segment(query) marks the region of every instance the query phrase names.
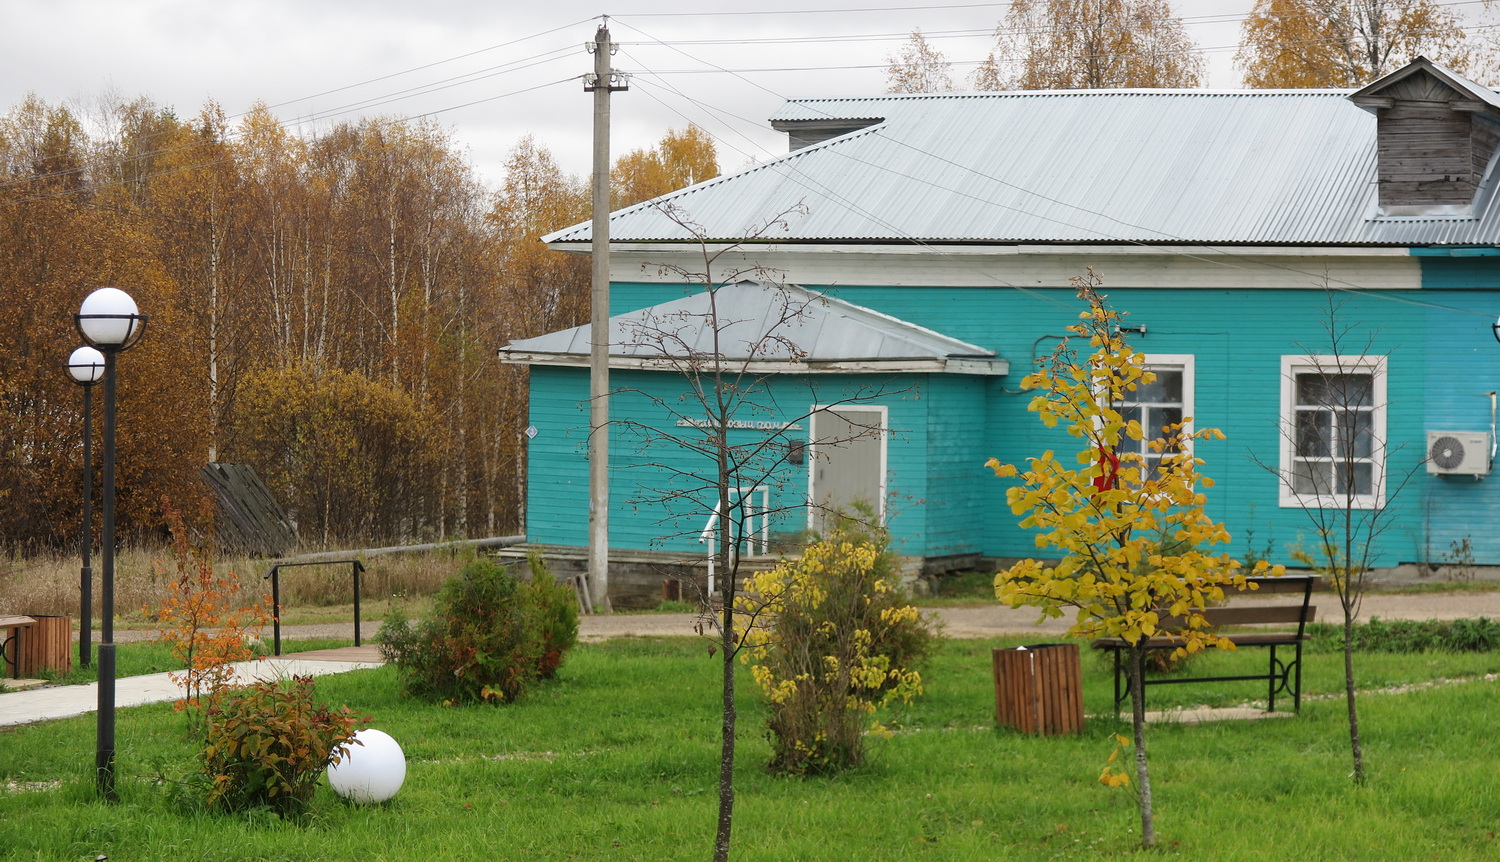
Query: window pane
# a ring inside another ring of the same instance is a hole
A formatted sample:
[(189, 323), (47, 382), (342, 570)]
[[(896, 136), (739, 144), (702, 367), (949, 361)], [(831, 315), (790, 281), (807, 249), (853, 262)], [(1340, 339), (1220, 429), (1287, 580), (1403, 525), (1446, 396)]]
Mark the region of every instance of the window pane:
[(1310, 457), (1330, 457), (1332, 453), (1332, 412), (1304, 410), (1296, 413), (1296, 455)]
[(1333, 406), (1350, 408), (1357, 407), (1370, 407), (1373, 403), (1373, 377), (1369, 374), (1330, 375), (1331, 394), (1334, 399)]
[(1353, 481), (1353, 493), (1360, 495), (1368, 495), (1373, 493), (1373, 465), (1369, 463), (1355, 463), (1339, 465), (1337, 471), (1337, 485), (1336, 494), (1349, 494), (1349, 480)]
[(1151, 384), (1140, 384), (1135, 391), (1127, 394), (1125, 401), (1136, 403), (1163, 403), (1178, 404), (1182, 403), (1183, 373), (1181, 369), (1169, 369), (1153, 368), (1156, 378)]
[(1143, 478), (1148, 480), (1159, 478), (1162, 455), (1156, 453), (1152, 453), (1146, 457), (1146, 463), (1143, 469)]
[[(1128, 423), (1131, 421), (1142, 421), (1142, 408), (1135, 406), (1123, 406), (1119, 408), (1122, 421)], [(1149, 429), (1142, 429), (1148, 431), (1147, 437), (1149, 435)]]
[(1181, 423), (1183, 416), (1183, 410), (1179, 407), (1160, 407), (1150, 411), (1151, 418), (1153, 423), (1153, 437), (1162, 436), (1162, 429), (1168, 425)]
[(1303, 373), (1296, 375), (1297, 405), (1317, 407), (1327, 406), (1331, 403), (1327, 381), (1324, 375), (1313, 373)]
[(1338, 409), (1367, 408), (1373, 406), (1373, 375), (1368, 373), (1346, 374), (1308, 372), (1296, 374), (1297, 406), (1312, 407), (1326, 407)]
[(1372, 457), (1374, 445), (1373, 436), (1374, 415), (1366, 410), (1354, 413), (1345, 413), (1339, 417), (1339, 454), (1341, 458), (1366, 459)]
[(1314, 496), (1328, 493), (1331, 487), (1331, 479), (1328, 462), (1318, 462), (1296, 461), (1293, 467), (1293, 490), (1299, 495)]

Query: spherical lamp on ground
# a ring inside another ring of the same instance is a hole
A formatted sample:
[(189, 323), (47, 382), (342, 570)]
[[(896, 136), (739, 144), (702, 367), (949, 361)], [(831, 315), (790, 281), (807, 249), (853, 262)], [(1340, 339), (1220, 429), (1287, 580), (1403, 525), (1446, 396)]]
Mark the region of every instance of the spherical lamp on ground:
[(397, 793), (404, 782), (406, 767), (403, 751), (397, 742), (386, 733), (373, 729), (365, 729), (355, 733), (354, 741), (344, 747), (344, 752), (339, 762), (328, 767), (327, 774), (331, 786), (340, 796), (354, 803), (378, 803), (387, 801)]

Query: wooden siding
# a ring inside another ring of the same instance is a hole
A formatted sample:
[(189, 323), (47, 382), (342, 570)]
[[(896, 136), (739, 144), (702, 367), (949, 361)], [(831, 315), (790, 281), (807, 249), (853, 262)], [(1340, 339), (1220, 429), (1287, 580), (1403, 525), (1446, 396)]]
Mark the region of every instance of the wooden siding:
[[(1278, 466), (1281, 355), (1326, 352), (1329, 296), (1320, 290), (1259, 292), (1177, 289), (1112, 289), (1105, 285), (1116, 308), (1130, 312), (1129, 325), (1147, 324), (1147, 334), (1132, 340), (1140, 350), (1194, 355), (1196, 368), (1196, 419), (1199, 426), (1223, 428), (1229, 439), (1199, 444), (1198, 454), (1206, 460), (1203, 471), (1217, 483), (1208, 493), (1208, 515), (1225, 522), (1235, 540), (1228, 550), (1242, 554), (1251, 548), (1286, 563), (1291, 546), (1310, 543), (1310, 524), (1302, 510), (1278, 507), (1278, 478), (1263, 465)], [(837, 288), (837, 296), (994, 349), (1013, 362), (1014, 373), (994, 398), (979, 451), (1017, 464), (1049, 447), (1061, 453), (1076, 450), (1078, 442), (1061, 431), (1044, 429), (1025, 409), (1030, 396), (1013, 390), (1033, 359), (1044, 356), (1081, 308), (1071, 290), (1029, 291), (928, 288), (923, 290), (853, 286)], [(1338, 323), (1353, 327), (1347, 339), (1356, 348), (1390, 355), (1388, 435), (1393, 448), (1392, 473), (1401, 475), (1420, 466), (1425, 445), (1426, 320), (1411, 304), (1377, 295), (1335, 293)], [(1037, 553), (1033, 542), (1004, 504), (1005, 481), (988, 477), (979, 483), (986, 508), (984, 550), (989, 556), (1024, 556)], [(1393, 523), (1404, 525), (1384, 537), (1376, 555), (1382, 565), (1417, 559), (1424, 536), (1408, 528), (1423, 510), (1431, 484), (1419, 474), (1390, 506)], [(1456, 373), (1455, 380), (1493, 379), (1500, 370), (1500, 344), (1475, 357), (1486, 365)], [(1476, 350), (1489, 335), (1486, 323), (1482, 331), (1456, 333), (1447, 343)], [(1422, 301), (1416, 292), (1393, 299)], [(982, 457), (973, 469), (983, 475)]]
[[(1489, 393), (1500, 388), (1497, 366), (1500, 349), (1489, 329), (1500, 309), (1500, 257), (1423, 257), (1425, 329), (1434, 335), (1427, 340), (1422, 387), (1424, 403), (1422, 436), (1416, 448), (1425, 449), (1427, 431), (1490, 431), (1491, 418)], [(1413, 561), (1439, 563), (1454, 556), (1454, 544), (1469, 540), (1476, 562), (1500, 565), (1500, 532), (1494, 527), (1500, 518), (1500, 471), (1478, 480), (1468, 476), (1431, 476), (1424, 470), (1414, 478), (1420, 504), (1413, 508), (1413, 522), (1400, 526), (1413, 537)], [(1452, 254), (1475, 254), (1475, 250), (1454, 249)]]
[[(805, 414), (811, 405), (881, 393), (860, 402), (887, 407), (891, 437), (888, 448), (888, 523), (900, 553), (921, 556), (979, 552), (986, 508), (979, 497), (982, 461), (985, 379), (934, 375), (850, 375), (831, 378), (789, 377), (767, 380), (762, 396), (749, 399), (740, 415), (744, 422), (798, 424), (787, 436), (806, 441), (810, 425)], [(713, 507), (712, 462), (667, 440), (662, 432), (691, 438), (693, 431), (677, 422), (692, 415), (692, 396), (684, 378), (658, 372), (617, 371), (611, 375), (611, 485), (610, 543), (613, 547), (701, 555), (707, 550), (697, 539)], [(539, 432), (529, 446), (527, 536), (534, 543), (581, 546), (587, 542), (587, 371), (582, 369), (535, 367), (532, 373), (530, 417)], [(806, 527), (807, 465), (794, 466), (783, 460), (765, 475), (773, 509), (783, 510), (772, 520), (772, 534), (797, 534)], [(730, 431), (732, 445), (751, 446), (772, 433), (764, 429), (743, 428)]]
[[(1078, 442), (1060, 430), (1046, 430), (1025, 410), (1031, 395), (1019, 391), (1019, 380), (1052, 348), (1081, 308), (1073, 289), (1059, 283), (1012, 287), (858, 285), (852, 276), (826, 288), (835, 296), (995, 350), (1012, 363), (1011, 376), (983, 381), (945, 375), (924, 376), (906, 393), (886, 401), (894, 434), (889, 461), (894, 529), (908, 554), (941, 556), (977, 548), (991, 557), (1036, 554), (1035, 544), (1003, 502), (1006, 484), (983, 466), (989, 456), (1019, 463), (1045, 449), (1073, 452)], [(1391, 486), (1410, 475), (1391, 507), (1390, 529), (1378, 540), (1377, 564), (1422, 562), (1448, 552), (1452, 542), (1469, 538), (1477, 563), (1500, 564), (1500, 534), (1489, 527), (1500, 514), (1500, 473), (1483, 480), (1428, 476), (1423, 466), (1427, 430), (1488, 430), (1488, 391), (1500, 388), (1500, 348), (1488, 329), (1500, 307), (1500, 257), (1474, 256), (1491, 250), (1455, 249), (1466, 257), (1346, 258), (1339, 261), (1342, 282), (1386, 290), (1336, 291), (1331, 297), (1352, 348), (1390, 356), (1388, 428)], [(1224, 429), (1229, 439), (1205, 443), (1197, 450), (1216, 486), (1208, 491), (1208, 514), (1225, 522), (1234, 538), (1231, 553), (1267, 553), (1276, 562), (1289, 562), (1290, 547), (1311, 544), (1310, 523), (1300, 510), (1278, 506), (1277, 466), (1281, 355), (1327, 353), (1329, 295), (1315, 287), (1312, 261), (1295, 273), (1280, 272), (1276, 290), (1228, 289), (1172, 277), (1204, 273), (1198, 264), (1154, 267), (1141, 260), (1133, 270), (1098, 268), (1115, 308), (1131, 313), (1126, 323), (1148, 327), (1131, 342), (1143, 351), (1195, 356), (1197, 424)], [(582, 545), (586, 535), (586, 374), (576, 369), (534, 368), (532, 417), (542, 432), (533, 443), (529, 528), (533, 541)], [(625, 490), (615, 496), (613, 542), (660, 548), (664, 530), (643, 523), (629, 527)], [(615, 308), (638, 308), (682, 294), (683, 286), (634, 281), (615, 285)], [(774, 400), (789, 413), (815, 401), (804, 381), (781, 381)], [(990, 271), (992, 286), (1035, 271), (1035, 256)], [(805, 467), (783, 481), (776, 500), (799, 503), (806, 490)], [(616, 433), (615, 488), (644, 481), (619, 465), (633, 457)], [(1171, 288), (1135, 288), (1154, 269)], [(1092, 260), (1082, 256), (1071, 261), (1075, 274)], [(616, 399), (616, 418), (629, 401)], [(1066, 260), (1046, 264), (1062, 272)], [(1308, 287), (1288, 286), (1297, 277)]]
[[(1460, 248), (1452, 249), (1439, 248), (1435, 249), (1414, 249), (1413, 254), (1420, 263), (1422, 286), (1426, 289), (1465, 289), (1500, 290), (1500, 249), (1486, 248)], [(1492, 310), (1500, 315), (1500, 306)]]
[(1453, 112), (1446, 103), (1399, 103), (1381, 113), (1379, 120), (1378, 146), (1380, 201), (1385, 206), (1420, 205), (1465, 205), (1471, 202), (1484, 164), (1477, 168), (1470, 114)]
[(1379, 111), (1377, 140), (1379, 192), (1381, 206), (1470, 205), (1499, 139), (1493, 122), (1471, 111), (1455, 111), (1455, 101), (1467, 103), (1465, 96), (1427, 72), (1419, 72), (1389, 86), (1381, 95), (1393, 101)]

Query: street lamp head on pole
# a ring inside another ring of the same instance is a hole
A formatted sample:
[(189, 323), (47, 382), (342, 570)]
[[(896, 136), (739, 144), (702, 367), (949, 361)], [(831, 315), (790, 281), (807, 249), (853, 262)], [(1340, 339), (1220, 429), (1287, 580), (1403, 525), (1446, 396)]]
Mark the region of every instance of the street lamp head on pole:
[(104, 358), (102, 375), (104, 402), (102, 483), (101, 582), (101, 640), (98, 650), (98, 698), (95, 764), (99, 795), (105, 800), (116, 801), (115, 776), (116, 646), (113, 633), (114, 601), (115, 489), (115, 402), (117, 355), (132, 346), (143, 334), (147, 318), (128, 294), (118, 288), (104, 287), (94, 291), (85, 298), (75, 319), (78, 330), (88, 344), (99, 351)]
[(104, 287), (96, 290), (86, 297), (75, 317), (78, 330), (88, 344), (103, 351), (119, 352), (127, 349), (140, 339), (148, 319), (146, 315), (139, 314), (135, 301), (124, 291), (113, 287)]
[(104, 372), (105, 362), (103, 354), (95, 348), (88, 346), (81, 346), (74, 350), (68, 361), (68, 372), (75, 383), (87, 387), (94, 385), (101, 380)]

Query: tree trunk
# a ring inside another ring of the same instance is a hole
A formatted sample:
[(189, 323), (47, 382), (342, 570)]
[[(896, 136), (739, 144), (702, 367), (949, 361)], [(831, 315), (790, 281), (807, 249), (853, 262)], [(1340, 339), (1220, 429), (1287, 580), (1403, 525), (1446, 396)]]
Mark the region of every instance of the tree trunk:
[(1364, 768), (1358, 721), (1353, 663), (1353, 652), (1352, 645), (1354, 617), (1350, 610), (1346, 609), (1344, 631), (1344, 654), (1346, 698), (1353, 767), (1352, 777), (1357, 784), (1362, 784), (1365, 779)]
[(729, 466), (727, 443), (727, 419), (721, 410), (716, 423), (717, 491), (719, 516), (715, 550), (723, 580), (719, 590), (722, 603), (721, 613), (722, 705), (722, 730), (718, 818), (714, 852), (714, 862), (727, 862), (729, 857), (734, 798), (734, 760), (736, 741), (735, 671), (736, 637), (734, 626), (734, 605), (738, 557), (732, 551), (733, 536), (730, 527), (729, 484), (734, 477)]
[[(723, 617), (724, 627), (721, 637), (722, 667), (722, 734), (717, 827), (714, 851), (714, 862), (727, 862), (729, 855), (734, 803), (734, 763), (736, 736), (736, 720), (734, 667), (733, 630), (730, 626), (732, 612), (727, 602)], [(733, 592), (727, 587), (723, 592), (728, 599)]]
[(1150, 848), (1155, 845), (1153, 805), (1148, 766), (1145, 731), (1144, 688), (1143, 683), (1145, 650), (1142, 645), (1131, 646), (1129, 658), (1128, 680), (1132, 706), (1133, 740), (1136, 764), (1136, 775), (1141, 821), (1141, 847)]

